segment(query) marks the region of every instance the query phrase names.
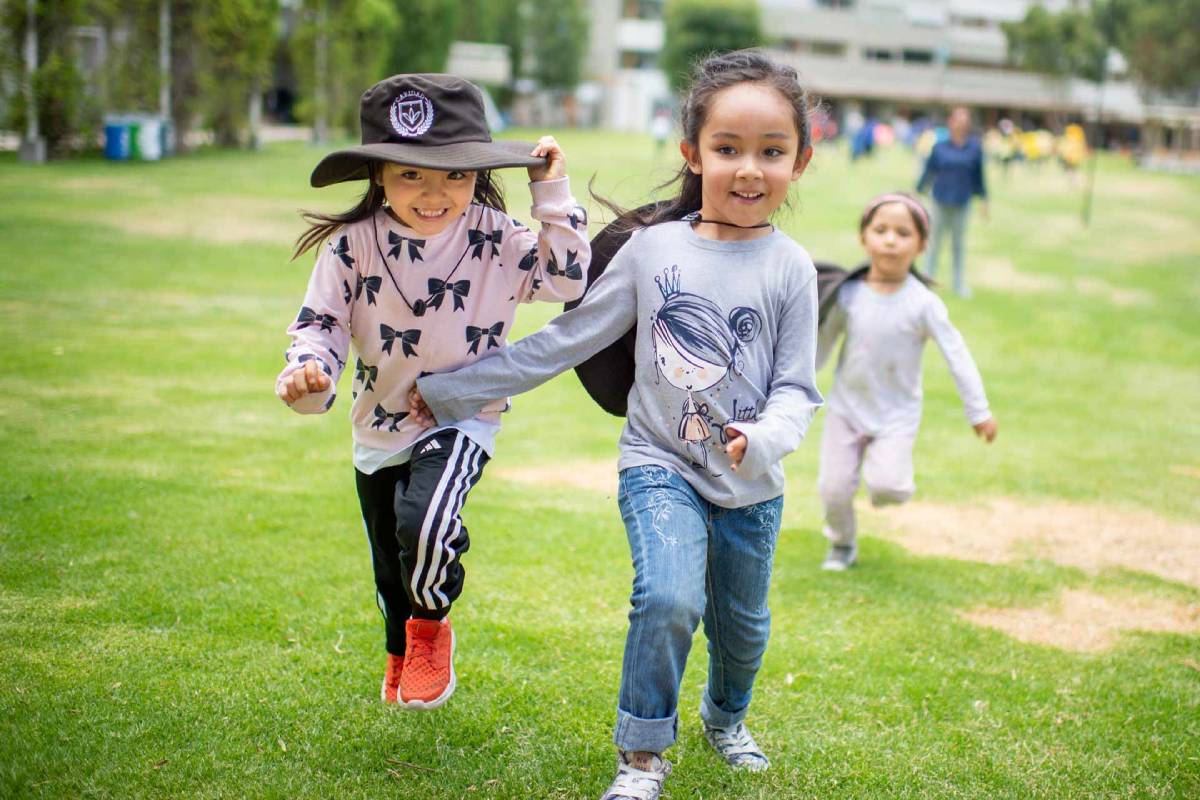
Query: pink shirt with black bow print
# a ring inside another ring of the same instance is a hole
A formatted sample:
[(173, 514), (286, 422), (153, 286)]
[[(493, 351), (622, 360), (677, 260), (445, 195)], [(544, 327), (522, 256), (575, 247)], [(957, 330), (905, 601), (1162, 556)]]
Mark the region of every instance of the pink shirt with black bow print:
[[(301, 396), (291, 407), (299, 413), (322, 413), (333, 405), (338, 379), (348, 363), (354, 374), (351, 414), (355, 443), (377, 450), (398, 451), (414, 443), (423, 430), (408, 418), (407, 394), (419, 375), (454, 370), (505, 344), (518, 302), (575, 300), (583, 294), (590, 255), (586, 212), (571, 195), (567, 178), (530, 183), (533, 217), (543, 223), (538, 234), (498, 210), (472, 203), (459, 219), (435, 236), (420, 236), (382, 209), (372, 217), (340, 228), (321, 247), (298, 318), (287, 328), (292, 340), (276, 385), (314, 358), (331, 378), (330, 389)], [(487, 405), (477, 418), (497, 424), (506, 400)]]

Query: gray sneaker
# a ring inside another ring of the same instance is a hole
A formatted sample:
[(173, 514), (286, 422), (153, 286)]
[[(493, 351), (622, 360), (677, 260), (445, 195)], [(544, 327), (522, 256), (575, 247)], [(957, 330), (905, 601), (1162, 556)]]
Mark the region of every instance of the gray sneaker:
[(844, 571), (855, 564), (857, 560), (857, 543), (849, 545), (831, 545), (824, 561), (821, 566), (822, 569), (832, 571)]
[(617, 773), (612, 783), (600, 800), (658, 800), (661, 794), (663, 781), (671, 773), (671, 763), (657, 755), (652, 758), (651, 769), (647, 771), (638, 769), (631, 764), (626, 753), (620, 752), (618, 756), (618, 766)]
[(704, 736), (709, 743), (731, 768), (755, 772), (766, 770), (770, 764), (769, 760), (755, 742), (743, 723), (739, 722), (733, 726), (726, 728), (713, 727), (706, 724), (704, 728)]

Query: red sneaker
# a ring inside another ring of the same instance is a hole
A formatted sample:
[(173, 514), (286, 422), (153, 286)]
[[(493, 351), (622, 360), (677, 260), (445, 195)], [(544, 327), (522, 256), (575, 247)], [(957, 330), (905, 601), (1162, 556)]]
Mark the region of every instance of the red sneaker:
[(455, 639), (449, 618), (438, 620), (414, 619), (406, 623), (407, 647), (403, 673), (400, 680), (399, 701), (405, 708), (427, 710), (439, 707), (453, 694), (456, 684), (453, 662)]
[(394, 704), (398, 702), (397, 694), (405, 661), (404, 656), (397, 656), (388, 652), (384, 678), (381, 687), (381, 698), (384, 703)]

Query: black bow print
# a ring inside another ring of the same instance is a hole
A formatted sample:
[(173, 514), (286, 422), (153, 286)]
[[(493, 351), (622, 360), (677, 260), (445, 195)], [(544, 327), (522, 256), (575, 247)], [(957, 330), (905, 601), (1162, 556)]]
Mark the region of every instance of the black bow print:
[(521, 271), (531, 271), (535, 265), (536, 266), (538, 255), (538, 246), (535, 244), (526, 255), (522, 257), (521, 261), (519, 262), (518, 267)]
[(378, 370), (377, 366), (371, 366), (366, 364), (359, 358), (356, 363), (356, 380), (362, 383), (363, 392), (372, 390), (374, 382), (378, 375)]
[(405, 411), (391, 412), (386, 411), (379, 403), (374, 409), (375, 419), (371, 426), (372, 428), (379, 429), (390, 420), (389, 431), (397, 431), (399, 423), (409, 414)]
[(473, 354), (477, 354), (479, 343), (482, 337), (486, 335), (488, 339), (487, 349), (491, 349), (499, 346), (499, 342), (498, 337), (502, 334), (504, 324), (502, 321), (493, 324), (490, 328), (484, 328), (468, 325), (465, 330), (466, 339), (470, 344), (468, 351)]
[(301, 354), (297, 359), (297, 364), (302, 364), (311, 361), (316, 361), (322, 370), (327, 375), (332, 376), (332, 371), (327, 364), (326, 364), (316, 356), (310, 353)]
[(354, 296), (356, 299), (361, 296), (364, 289), (366, 290), (368, 305), (375, 305), (375, 295), (380, 291), (382, 283), (382, 276), (371, 276), (365, 278), (359, 274)]
[(348, 237), (343, 235), (335, 246), (331, 243), (330, 247), (334, 255), (338, 256), (347, 268), (353, 268), (355, 261), (350, 254), (348, 242)]
[(567, 263), (561, 269), (552, 250), (546, 272), (552, 276), (561, 275), (573, 280), (581, 280), (583, 276), (581, 264), (576, 260), (577, 251), (567, 250)]
[(318, 314), (312, 309), (303, 305), (297, 320), (298, 325), (296, 329), (302, 329), (314, 324), (319, 324), (322, 331), (332, 332), (332, 327), (336, 322), (336, 318), (329, 314)]
[(328, 351), (335, 361), (337, 365), (339, 370), (344, 369), (345, 363), (339, 356), (336, 351), (331, 348)]
[(587, 211), (582, 206), (576, 206), (572, 213), (568, 217), (570, 223), (573, 230), (577, 229), (578, 225), (582, 224), (586, 230), (588, 219)]
[(495, 256), (499, 254), (499, 246), (502, 241), (503, 233), (503, 229), (497, 229), (489, 234), (477, 229), (468, 230), (469, 247), (473, 247), (472, 254), (472, 258), (477, 259), (482, 258), (483, 249), (487, 243), (491, 242), (491, 255)]
[[(349, 303), (353, 296), (348, 283), (346, 280), (343, 280), (343, 298), (345, 303)], [(359, 279), (361, 282), (361, 277)]]
[(427, 281), (430, 297), (426, 304), (436, 309), (440, 308), (445, 292), (451, 292), (454, 302), (454, 310), (459, 311), (465, 308), (463, 298), (468, 296), (470, 285), (470, 280), (462, 280), (455, 282), (447, 282), (440, 279), (432, 278)]
[(421, 336), (421, 329), (409, 329), (401, 331), (396, 330), (384, 324), (380, 324), (380, 336), (384, 343), (383, 348), (384, 352), (390, 355), (395, 341), (400, 340), (404, 357), (410, 357), (417, 355), (414, 346), (419, 343)]
[(404, 243), (407, 242), (410, 262), (422, 261), (423, 259), (419, 249), (425, 246), (427, 240), (420, 240), (403, 237), (390, 230), (388, 233), (388, 241), (392, 246), (388, 253), (390, 257), (398, 259)]

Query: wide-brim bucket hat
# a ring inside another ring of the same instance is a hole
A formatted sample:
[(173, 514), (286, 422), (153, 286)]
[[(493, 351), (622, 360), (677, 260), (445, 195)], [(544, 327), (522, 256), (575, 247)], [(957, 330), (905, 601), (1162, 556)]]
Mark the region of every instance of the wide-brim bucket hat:
[(362, 145), (329, 153), (314, 169), (310, 181), (314, 188), (369, 177), (368, 162), (375, 160), (441, 170), (482, 170), (509, 167), (527, 167), (544, 165), (546, 159), (529, 155), (536, 143), (521, 141), (493, 141), (487, 125), (482, 96), (478, 88), (466, 80), (445, 74), (406, 74), (393, 76), (378, 83), (363, 94), (360, 105)]

